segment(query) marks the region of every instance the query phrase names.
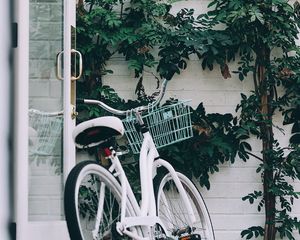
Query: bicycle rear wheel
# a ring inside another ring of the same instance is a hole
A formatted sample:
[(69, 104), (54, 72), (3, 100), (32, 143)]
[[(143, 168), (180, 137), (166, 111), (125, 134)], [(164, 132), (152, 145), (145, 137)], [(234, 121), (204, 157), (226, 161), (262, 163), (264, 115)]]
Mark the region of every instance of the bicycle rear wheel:
[(186, 205), (181, 198), (178, 190), (171, 175), (169, 174), (165, 175), (162, 179), (156, 190), (157, 210), (158, 215), (166, 227), (167, 235), (177, 240), (186, 235), (194, 234), (195, 237), (191, 239), (201, 239), (196, 237), (200, 235), (202, 240), (215, 240), (212, 224), (207, 208), (201, 195), (196, 187), (187, 177), (180, 173), (177, 174), (181, 182), (191, 204), (194, 214), (196, 218), (196, 222), (194, 222), (191, 227), (189, 223), (190, 217), (186, 209)]
[[(115, 226), (116, 222), (120, 221), (121, 205), (121, 186), (111, 173), (93, 161), (84, 161), (75, 166), (70, 173), (67, 179), (65, 189), (64, 203), (66, 220), (71, 240), (89, 240), (93, 239), (106, 240), (128, 239), (125, 237), (120, 237), (116, 231)], [(127, 206), (126, 215), (131, 217), (134, 213), (131, 205), (128, 201)], [(96, 215), (99, 210), (103, 213), (99, 215), (100, 219), (99, 230), (97, 231)]]

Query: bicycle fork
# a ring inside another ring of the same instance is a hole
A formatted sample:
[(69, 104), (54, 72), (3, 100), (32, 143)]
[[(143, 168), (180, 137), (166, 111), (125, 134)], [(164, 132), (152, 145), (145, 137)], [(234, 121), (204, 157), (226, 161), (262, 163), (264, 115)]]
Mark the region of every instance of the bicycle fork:
[[(120, 222), (117, 222), (116, 227), (117, 232), (121, 235), (126, 235), (136, 240), (149, 240), (155, 238), (147, 237), (141, 237), (142, 233), (138, 234), (135, 227), (141, 227), (144, 234), (151, 234), (152, 232), (151, 228), (154, 228), (156, 224), (164, 225), (156, 215), (156, 208), (154, 196), (152, 177), (152, 171), (147, 170), (152, 168), (154, 157), (157, 153), (153, 147), (148, 154), (148, 151), (145, 151), (146, 155), (142, 155), (140, 162), (140, 167), (144, 173), (144, 177), (141, 173), (142, 181), (142, 202), (140, 207), (135, 200), (130, 202), (132, 204), (136, 214), (136, 216), (132, 217), (126, 217), (127, 200), (131, 199), (135, 199), (135, 197), (130, 186), (125, 173), (117, 156), (117, 153), (112, 148), (108, 149), (105, 149), (105, 154), (110, 160), (112, 164), (108, 170), (116, 177), (120, 180), (121, 186), (121, 217)], [(97, 221), (98, 226), (95, 226), (95, 233), (99, 228), (102, 213), (99, 211)], [(146, 185), (151, 182), (150, 186)], [(99, 202), (99, 207), (103, 207), (100, 204)], [(148, 189), (152, 189), (150, 193)], [(133, 230), (129, 230), (130, 227)]]
[(96, 218), (95, 227), (93, 231), (92, 232), (93, 238), (94, 240), (98, 240), (98, 234), (100, 226), (100, 223), (102, 219), (103, 211), (104, 202), (105, 194), (105, 184), (103, 183), (101, 183), (100, 190), (98, 206)]
[[(125, 217), (126, 210), (127, 196), (127, 185), (129, 184), (126, 180), (126, 176), (117, 157), (117, 153), (112, 149), (114, 148), (105, 148), (104, 150), (106, 157), (110, 159), (111, 163), (111, 165), (109, 169), (108, 169), (114, 176), (119, 178), (121, 182), (122, 189), (121, 193), (120, 193), (122, 197), (121, 202), (121, 222)], [(103, 214), (103, 211), (106, 187), (104, 183), (101, 183), (100, 190), (98, 205), (94, 230), (92, 230), (93, 239), (98, 240), (98, 234)]]
[[(105, 149), (105, 153), (108, 158), (109, 158), (111, 162), (111, 166), (108, 170), (116, 177), (120, 180), (121, 186), (121, 217), (120, 222), (117, 222), (116, 227), (117, 232), (121, 235), (126, 235), (136, 240), (151, 240), (148, 238), (144, 238), (139, 235), (136, 230), (130, 231), (127, 229), (134, 226), (141, 226), (141, 220), (136, 220), (137, 217), (126, 217), (126, 210), (127, 206), (128, 196), (132, 199), (134, 199), (134, 195), (127, 179), (125, 173), (117, 156), (117, 154), (113, 148)], [(135, 212), (138, 208), (138, 204), (134, 202), (130, 203), (134, 205)], [(136, 211), (136, 215), (140, 215), (141, 213)], [(131, 219), (132, 221), (129, 220)]]

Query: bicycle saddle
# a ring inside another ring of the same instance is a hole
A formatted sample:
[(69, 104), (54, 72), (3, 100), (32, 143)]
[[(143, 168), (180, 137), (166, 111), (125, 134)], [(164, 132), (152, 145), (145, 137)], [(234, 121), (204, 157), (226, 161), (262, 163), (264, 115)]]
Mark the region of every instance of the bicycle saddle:
[(122, 122), (119, 118), (111, 116), (106, 116), (104, 117), (100, 117), (83, 122), (77, 125), (73, 131), (72, 136), (76, 146), (79, 148), (87, 148), (96, 146), (100, 144), (109, 138), (116, 136), (122, 136), (124, 133), (124, 127)]

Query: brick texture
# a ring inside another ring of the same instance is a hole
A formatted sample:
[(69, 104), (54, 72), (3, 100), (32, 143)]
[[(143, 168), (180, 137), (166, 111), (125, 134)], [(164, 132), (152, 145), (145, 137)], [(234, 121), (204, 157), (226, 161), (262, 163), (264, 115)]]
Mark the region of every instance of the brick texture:
[[(242, 230), (252, 226), (263, 225), (264, 219), (263, 213), (259, 213), (255, 204), (252, 205), (247, 202), (242, 201), (241, 198), (251, 192), (262, 189), (260, 175), (255, 173), (259, 162), (253, 158), (245, 163), (237, 158), (235, 164), (225, 164), (220, 167), (220, 172), (210, 176), (211, 180), (211, 190), (201, 189), (211, 216), (216, 235), (216, 240), (241, 240), (240, 234)], [(218, 68), (211, 72), (202, 70), (199, 61), (194, 60), (188, 63), (188, 68), (179, 76), (177, 76), (169, 83), (166, 98), (171, 97), (182, 99), (192, 99), (191, 104), (194, 108), (202, 101), (208, 113), (235, 113), (235, 106), (240, 100), (240, 93), (248, 94), (251, 89), (251, 85), (247, 82), (241, 82), (233, 75), (231, 79), (223, 79)], [(118, 69), (117, 73), (105, 78), (104, 83), (109, 85), (115, 89), (121, 97), (135, 99), (134, 90), (136, 81), (126, 67), (126, 62), (120, 67), (120, 60), (117, 60), (116, 67), (113, 60), (108, 67), (111, 69)], [(155, 89), (156, 84), (154, 78), (149, 77), (145, 77), (145, 85), (147, 93), (152, 93)], [(278, 131), (276, 133), (279, 138), (281, 143), (286, 145), (288, 143), (289, 127), (285, 136)], [(261, 148), (260, 142), (252, 138), (250, 142), (255, 152), (259, 153)], [(294, 204), (293, 214), (300, 217), (300, 200), (296, 200)], [(300, 190), (300, 182), (294, 182), (296, 191)], [(295, 238), (299, 240), (300, 236), (295, 232)], [(124, 72), (122, 76), (120, 69)], [(234, 66), (230, 66), (232, 71)]]
[[(257, 162), (254, 158), (245, 163), (237, 159), (235, 164), (225, 164), (220, 167), (220, 172), (211, 176), (211, 190), (201, 189), (209, 210), (215, 230), (217, 240), (240, 240), (240, 231), (253, 225), (261, 225), (263, 221), (263, 213), (258, 213), (255, 206), (242, 201), (242, 197), (251, 192), (262, 188), (260, 178), (261, 177), (255, 173)], [(55, 79), (55, 56), (61, 49), (60, 39), (62, 32), (61, 24), (62, 8), (57, 0), (30, 0), (30, 15), (31, 19), (30, 36), (30, 107), (50, 111), (57, 111), (61, 109), (61, 83)], [(239, 102), (241, 93), (248, 94), (252, 86), (251, 81), (240, 82), (234, 75), (229, 79), (223, 79), (218, 66), (212, 71), (202, 71), (200, 62), (193, 56), (188, 63), (188, 68), (170, 82), (166, 96), (185, 99), (192, 99), (191, 106), (196, 107), (199, 103), (203, 102), (207, 112), (234, 113), (235, 106)], [(54, 158), (41, 158), (39, 162), (30, 161), (29, 220), (55, 220), (63, 218), (62, 213), (62, 178), (60, 174), (60, 159), (59, 154)], [(116, 56), (110, 63), (108, 68), (113, 70), (114, 74), (105, 76), (104, 82), (116, 89), (121, 97), (127, 99), (135, 98), (134, 91), (136, 83), (133, 73), (129, 71), (126, 64), (121, 56)], [(210, 1), (206, 0), (191, 0), (190, 2), (182, 1), (174, 3), (174, 12), (181, 8), (187, 7), (196, 9), (197, 14), (203, 12)], [(148, 93), (155, 91), (156, 81), (150, 74), (145, 76), (144, 84)], [(300, 217), (300, 201), (296, 200), (293, 214)], [(260, 143), (252, 139), (251, 143), (258, 153), (260, 150)], [(278, 132), (282, 145), (287, 142), (288, 135), (283, 135)], [(300, 191), (300, 182), (294, 182), (296, 191)], [(236, 65), (232, 64), (229, 69), (234, 70)], [(295, 239), (299, 240), (300, 236), (296, 234)], [(81, 154), (78, 159), (82, 158)]]
[[(251, 226), (263, 225), (264, 219), (264, 214), (257, 211), (257, 207), (241, 200), (242, 197), (254, 191), (262, 189), (260, 175), (256, 174), (256, 168), (258, 163), (256, 159), (251, 159), (245, 163), (238, 159), (235, 164), (225, 164), (220, 167), (220, 172), (211, 176), (211, 189), (207, 190), (202, 188), (201, 191), (204, 197), (211, 216), (215, 231), (216, 236), (216, 240), (238, 240), (242, 239), (240, 235), (241, 231)], [(175, 76), (169, 84), (166, 98), (171, 97), (182, 99), (192, 99), (191, 106), (195, 107), (202, 101), (208, 113), (218, 112), (219, 113), (231, 113), (235, 114), (235, 107), (240, 100), (240, 93), (248, 94), (253, 87), (251, 79), (241, 82), (232, 72), (232, 78), (224, 80), (217, 65), (213, 71), (206, 70), (202, 71), (201, 64), (197, 59), (192, 57), (186, 70), (182, 71), (180, 75)], [(134, 74), (128, 70), (125, 62), (120, 56), (116, 56), (107, 67), (115, 72), (105, 77), (104, 83), (114, 88), (122, 98), (129, 99), (135, 99), (134, 90), (137, 82), (134, 78)], [(144, 76), (144, 85), (147, 93), (149, 94), (155, 91), (156, 81), (150, 74)], [(209, 1), (201, 1), (197, 0), (188, 2), (188, 8), (195, 8), (197, 13), (204, 12)], [(280, 140), (281, 144), (287, 145), (290, 129), (286, 126), (286, 136), (276, 130), (275, 133)], [(300, 200), (296, 200), (294, 204), (293, 215), (300, 217)], [(259, 153), (261, 148), (261, 143), (254, 139), (250, 140), (255, 152)], [(182, 1), (174, 3), (174, 13), (180, 8), (187, 7), (187, 1)], [(300, 182), (293, 183), (297, 192), (300, 188)], [(230, 70), (235, 70), (236, 64), (233, 63), (229, 65)], [(299, 234), (295, 232), (295, 239), (300, 240)], [(276, 120), (280, 122), (280, 115)]]

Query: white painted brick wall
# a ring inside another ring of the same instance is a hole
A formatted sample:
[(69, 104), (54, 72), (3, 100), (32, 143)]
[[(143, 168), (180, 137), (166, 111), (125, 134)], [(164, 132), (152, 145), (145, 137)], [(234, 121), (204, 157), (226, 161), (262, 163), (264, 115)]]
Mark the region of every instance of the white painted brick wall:
[[(257, 212), (257, 208), (255, 204), (251, 205), (247, 202), (242, 201), (241, 198), (251, 192), (262, 189), (260, 175), (255, 173), (259, 162), (256, 159), (252, 158), (245, 163), (238, 158), (234, 164), (225, 164), (220, 167), (220, 172), (211, 175), (211, 188), (209, 191), (203, 188), (201, 190), (207, 204), (216, 233), (216, 240), (237, 240), (241, 239), (240, 234), (242, 230), (251, 226), (258, 226), (263, 224), (264, 214)], [(221, 113), (235, 113), (235, 106), (240, 100), (240, 93), (242, 92), (247, 94), (251, 88), (251, 84), (244, 82), (240, 82), (233, 74), (231, 79), (223, 79), (218, 67), (212, 72), (202, 70), (199, 61), (193, 60), (188, 63), (188, 67), (180, 76), (176, 76), (168, 85), (167, 97), (171, 96), (182, 99), (192, 99), (191, 105), (195, 107), (202, 101), (208, 113), (216, 112)], [(133, 74), (128, 71), (125, 62), (121, 64), (119, 58), (116, 63), (112, 60), (108, 67), (111, 69), (117, 69), (117, 73), (110, 76), (105, 77), (104, 83), (109, 85), (116, 89), (120, 96), (124, 98), (135, 98), (134, 92), (136, 81), (133, 77)], [(146, 90), (150, 93), (154, 90), (156, 85), (155, 80), (149, 76), (145, 80)], [(259, 153), (261, 147), (259, 141), (252, 139), (250, 141), (254, 151)], [(300, 201), (296, 200), (294, 206), (294, 212), (300, 219)], [(288, 143), (288, 134), (285, 136), (278, 133), (281, 143)], [(296, 191), (300, 191), (300, 184), (298, 181), (295, 185)], [(299, 235), (295, 234), (296, 239), (300, 239)], [(120, 70), (120, 68), (123, 72), (123, 76)]]
[[(257, 212), (254, 206), (242, 201), (241, 198), (254, 190), (261, 189), (261, 183), (259, 177), (255, 172), (257, 162), (254, 158), (245, 163), (238, 161), (234, 165), (226, 164), (220, 167), (220, 172), (211, 176), (211, 190), (201, 189), (211, 215), (216, 232), (217, 240), (240, 240), (240, 231), (250, 226), (263, 224), (263, 216)], [(47, 3), (31, 0), (31, 18), (34, 23), (31, 27), (31, 40), (33, 44), (30, 50), (31, 59), (30, 64), (31, 71), (30, 76), (31, 85), (30, 90), (30, 106), (35, 108), (42, 109), (46, 106), (48, 111), (56, 111), (60, 108), (61, 100), (61, 83), (55, 79), (54, 64), (55, 54), (61, 50), (61, 45), (57, 40), (61, 29), (59, 25), (62, 8), (50, 0)], [(235, 77), (225, 80), (221, 76), (218, 66), (214, 71), (202, 71), (200, 62), (193, 58), (188, 63), (188, 68), (170, 82), (167, 95), (179, 98), (192, 99), (191, 105), (195, 108), (201, 101), (205, 105), (207, 112), (234, 113), (234, 108), (239, 101), (241, 92), (246, 93), (253, 87), (250, 81), (241, 82)], [(29, 210), (31, 220), (49, 220), (61, 218), (62, 209), (60, 176), (55, 173), (56, 167), (50, 164), (51, 158), (38, 165), (31, 162), (30, 167), (31, 174), (30, 183)], [(133, 78), (133, 73), (129, 71), (123, 59), (118, 56), (111, 63), (109, 67), (115, 74), (106, 76), (105, 82), (116, 89), (122, 98), (135, 98), (134, 91), (136, 82)], [(194, 0), (189, 2), (185, 1), (174, 3), (175, 9), (186, 7), (195, 8), (197, 13), (203, 12), (209, 1)], [(148, 74), (144, 83), (149, 93), (153, 92), (156, 84), (154, 79)], [(300, 217), (300, 202), (296, 200), (294, 210), (295, 214)], [(296, 182), (295, 187), (300, 192), (300, 183)], [(256, 148), (259, 153), (260, 144), (256, 143)], [(287, 142), (287, 137), (282, 137), (283, 142)]]
[[(242, 230), (252, 226), (263, 226), (264, 218), (264, 214), (257, 212), (257, 207), (241, 200), (242, 197), (256, 190), (261, 190), (262, 186), (260, 175), (256, 174), (256, 169), (259, 161), (252, 158), (245, 163), (238, 159), (235, 164), (225, 164), (220, 167), (220, 172), (211, 176), (211, 188), (209, 191), (203, 188), (201, 190), (207, 204), (215, 230), (216, 236), (216, 240), (241, 240), (240, 234)], [(233, 74), (231, 79), (223, 79), (218, 66), (212, 71), (207, 70), (203, 71), (200, 62), (195, 58), (188, 62), (188, 67), (179, 75), (175, 76), (169, 84), (166, 98), (170, 96), (183, 99), (192, 99), (191, 105), (195, 107), (201, 102), (203, 102), (207, 112), (230, 113), (235, 114), (235, 107), (240, 100), (240, 94), (243, 93), (247, 94), (253, 88), (253, 84), (251, 80), (242, 82)], [(107, 67), (113, 70), (114, 74), (105, 77), (104, 83), (114, 88), (122, 98), (129, 99), (135, 99), (134, 91), (137, 81), (133, 78), (134, 74), (128, 70), (127, 66), (124, 61), (120, 56), (116, 56)], [(199, 13), (205, 9), (209, 1), (193, 0), (195, 1), (183, 1), (175, 3), (175, 7), (174, 12), (180, 8), (187, 7), (197, 9), (196, 12)], [(144, 83), (146, 90), (149, 94), (155, 90), (156, 80), (150, 75), (146, 73)], [(261, 148), (260, 142), (254, 139), (250, 140), (255, 152), (259, 153)], [(300, 218), (300, 200), (296, 200), (294, 204), (294, 209), (293, 213)], [(288, 134), (286, 135), (276, 132), (279, 137), (282, 144), (288, 144)], [(300, 182), (295, 182), (294, 184), (296, 191), (300, 191)], [(236, 64), (229, 64), (230, 70), (235, 70)], [(300, 236), (296, 233), (295, 238), (299, 240)], [(289, 127), (286, 127), (288, 133)]]

